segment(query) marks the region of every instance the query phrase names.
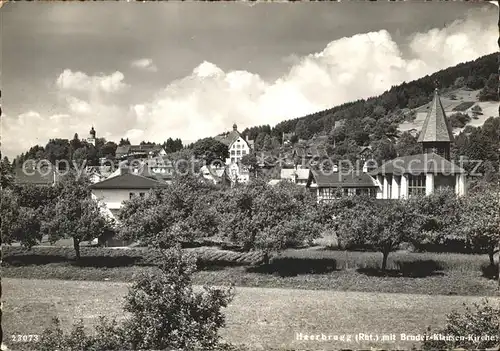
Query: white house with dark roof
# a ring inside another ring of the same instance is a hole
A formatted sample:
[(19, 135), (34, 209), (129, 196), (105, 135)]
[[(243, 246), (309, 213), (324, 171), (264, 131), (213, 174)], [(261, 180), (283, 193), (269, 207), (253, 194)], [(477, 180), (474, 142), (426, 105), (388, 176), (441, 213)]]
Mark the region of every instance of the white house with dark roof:
[(93, 199), (98, 200), (105, 205), (104, 210), (107, 215), (116, 220), (118, 219), (117, 215), (124, 201), (131, 199), (136, 196), (144, 197), (151, 190), (157, 188), (163, 188), (168, 186), (167, 183), (137, 174), (129, 173), (126, 171), (122, 171), (123, 173), (100, 182), (90, 185), (91, 193)]
[(310, 169), (306, 168), (282, 168), (280, 172), (280, 180), (283, 180), (291, 182), (302, 186), (306, 186), (309, 179), (310, 173)]
[(238, 131), (235, 123), (232, 131), (226, 134), (216, 137), (215, 139), (220, 141), (228, 146), (229, 156), (226, 160), (226, 164), (235, 163), (239, 163), (242, 157), (249, 154), (253, 146), (253, 142), (247, 139), (244, 139)]
[(316, 194), (318, 202), (329, 201), (344, 196), (364, 195), (365, 196), (376, 197), (377, 191), (379, 187), (376, 181), (368, 174), (359, 170), (342, 170), (334, 172), (323, 172), (311, 171), (306, 187)]
[(379, 185), (378, 198), (385, 199), (395, 199), (421, 195), (429, 195), (441, 188), (452, 188), (457, 195), (466, 195), (466, 171), (450, 161), (450, 147), (453, 140), (453, 135), (438, 93), (436, 88), (433, 100), (431, 104), (418, 139), (422, 146), (423, 154), (401, 157), (388, 161), (375, 170), (370, 172)]

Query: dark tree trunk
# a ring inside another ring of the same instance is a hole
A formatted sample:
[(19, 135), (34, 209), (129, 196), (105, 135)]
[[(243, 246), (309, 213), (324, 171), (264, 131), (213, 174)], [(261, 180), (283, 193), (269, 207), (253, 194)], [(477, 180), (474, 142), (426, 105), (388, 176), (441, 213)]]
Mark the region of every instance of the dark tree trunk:
[(80, 248), (79, 244), (80, 244), (79, 240), (75, 238), (73, 238), (73, 244), (75, 252), (76, 258), (78, 261), (80, 258)]
[(270, 256), (268, 252), (266, 251), (264, 252), (263, 253), (263, 261), (264, 265), (269, 265), (270, 261)]
[(495, 262), (494, 261), (494, 246), (493, 244), (489, 246), (488, 250), (488, 254), (490, 262), (490, 266), (494, 266)]
[(389, 256), (389, 251), (383, 251), (385, 252), (381, 252), (383, 253), (382, 270), (382, 271), (386, 271), (387, 266), (388, 254)]

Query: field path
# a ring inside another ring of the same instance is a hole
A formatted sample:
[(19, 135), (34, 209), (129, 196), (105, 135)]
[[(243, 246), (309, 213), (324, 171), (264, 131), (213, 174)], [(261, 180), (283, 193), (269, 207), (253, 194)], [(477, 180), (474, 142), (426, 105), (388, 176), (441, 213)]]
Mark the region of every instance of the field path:
[[(454, 309), (462, 309), (462, 303), (479, 302), (481, 297), (417, 295), (330, 291), (236, 287), (236, 298), (227, 309), (227, 325), (222, 334), (228, 341), (252, 345), (258, 349), (268, 349), (272, 347), (290, 347), (327, 350), (342, 348), (358, 349), (362, 347), (397, 348), (409, 348), (414, 343), (401, 341), (400, 333), (421, 334), (428, 325), (435, 326), (443, 322), (447, 313)], [(3, 324), (5, 337), (8, 341), (12, 334), (39, 334), (54, 315), (58, 316), (66, 327), (81, 317), (88, 326), (93, 324), (99, 315), (122, 318), (121, 304), (129, 284), (113, 282), (48, 280), (35, 280), (6, 278), (2, 280), (4, 305)], [(308, 334), (323, 334), (332, 336), (346, 334), (353, 338), (356, 333), (379, 335), (393, 333), (397, 340), (389, 342), (364, 341), (360, 343), (335, 341), (296, 341), (297, 333)], [(499, 299), (490, 297), (489, 300), (499, 304)]]

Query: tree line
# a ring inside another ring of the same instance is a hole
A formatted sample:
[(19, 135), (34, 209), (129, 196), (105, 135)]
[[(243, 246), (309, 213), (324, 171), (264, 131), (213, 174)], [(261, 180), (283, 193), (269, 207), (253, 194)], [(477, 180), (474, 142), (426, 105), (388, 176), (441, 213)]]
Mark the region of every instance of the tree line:
[(70, 173), (53, 187), (26, 185), (13, 185), (1, 190), (2, 243), (18, 242), (27, 247), (31, 247), (41, 242), (43, 235), (52, 243), (64, 237), (73, 239), (76, 258), (80, 256), (79, 247), (81, 242), (113, 235), (121, 239), (139, 242), (145, 246), (170, 247), (172, 242), (190, 242), (210, 238), (230, 243), (245, 251), (260, 250), (269, 258), (275, 253), (290, 248), (311, 245), (314, 239), (327, 232), (335, 232), (343, 248), (363, 247), (383, 254), (382, 268), (385, 269), (388, 255), (405, 243), (424, 250), (427, 244), (444, 245), (455, 239), (472, 250), (488, 253), (491, 265), (499, 237), (498, 188), (485, 182), (477, 185), (466, 198), (457, 197), (452, 192), (440, 191), (429, 196), (397, 200), (379, 200), (361, 196), (343, 197), (330, 202), (318, 203), (313, 193), (303, 187), (287, 182), (272, 186), (258, 179), (247, 184), (228, 187), (213, 184), (193, 175), (177, 177), (168, 188), (154, 189), (145, 197), (138, 197), (125, 201), (119, 215), (119, 222), (115, 223), (103, 213), (99, 200), (91, 197), (88, 180)]

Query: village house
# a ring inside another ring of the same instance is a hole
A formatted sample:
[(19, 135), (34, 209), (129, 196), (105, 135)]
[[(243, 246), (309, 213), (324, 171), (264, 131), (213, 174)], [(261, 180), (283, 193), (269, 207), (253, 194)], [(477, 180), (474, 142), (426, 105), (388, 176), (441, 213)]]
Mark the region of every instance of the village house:
[(227, 167), (227, 174), (229, 178), (233, 184), (238, 183), (248, 183), (250, 179), (250, 172), (248, 168), (243, 165), (242, 165), (240, 161), (239, 163), (230, 163)]
[(15, 168), (14, 179), (15, 184), (20, 185), (50, 186), (54, 186), (57, 182), (59, 178), (59, 174), (56, 170), (55, 166), (50, 165), (46, 165), (38, 167), (27, 165), (25, 167), (16, 169)]
[(363, 163), (364, 163), (373, 158), (373, 151), (371, 146), (363, 146), (358, 154), (358, 159)]
[(360, 170), (342, 170), (344, 171), (328, 172), (329, 173), (314, 171), (310, 172), (306, 187), (316, 194), (318, 203), (326, 201), (330, 201), (340, 197), (347, 196), (361, 195), (373, 197), (376, 197), (378, 186), (375, 180), (368, 174)]
[(223, 143), (228, 146), (229, 153), (229, 157), (225, 161), (226, 164), (236, 163), (240, 162), (242, 157), (249, 154), (253, 147), (253, 141), (248, 140), (248, 136), (245, 140), (237, 130), (237, 125), (233, 123), (233, 128), (231, 132), (215, 137), (215, 139)]
[(216, 185), (223, 184), (228, 184), (232, 181), (227, 173), (227, 172), (225, 167), (211, 167), (205, 165), (201, 167), (200, 172), (201, 176), (205, 179), (211, 182)]
[(123, 160), (128, 158), (143, 159), (152, 158), (160, 156), (164, 156), (167, 154), (161, 145), (142, 144), (144, 145), (128, 145), (118, 146), (116, 150), (115, 157), (119, 160)]
[(453, 134), (436, 88), (434, 96), (419, 136), (418, 141), (422, 146), (423, 153), (421, 154), (396, 158), (383, 164), (378, 168), (370, 173), (379, 185), (377, 198), (386, 199), (393, 199), (404, 198), (419, 195), (429, 195), (441, 188), (452, 188), (456, 194), (461, 196), (466, 195), (466, 175), (465, 170), (450, 161), (450, 147), (453, 140)]
[(104, 205), (103, 212), (112, 219), (117, 220), (119, 211), (122, 206), (124, 201), (129, 200), (137, 196), (140, 197), (144, 197), (151, 190), (157, 188), (163, 188), (169, 185), (165, 182), (164, 182), (137, 174), (131, 173), (128, 169), (123, 167), (118, 170), (122, 173), (118, 175), (112, 176), (100, 182), (90, 185), (91, 195), (94, 200), (98, 200)]
[(281, 169), (280, 176), (280, 180), (291, 182), (298, 185), (305, 186), (307, 185), (309, 179), (310, 173), (310, 169), (297, 167), (298, 168), (285, 168)]
[(232, 131), (215, 137), (215, 139), (223, 143), (228, 146), (229, 156), (225, 161), (227, 168), (227, 174), (233, 183), (245, 183), (249, 181), (250, 175), (248, 168), (241, 163), (241, 159), (245, 156), (250, 154), (253, 149), (254, 144), (253, 140), (249, 140), (248, 137), (244, 139), (239, 132), (235, 123), (233, 127)]

